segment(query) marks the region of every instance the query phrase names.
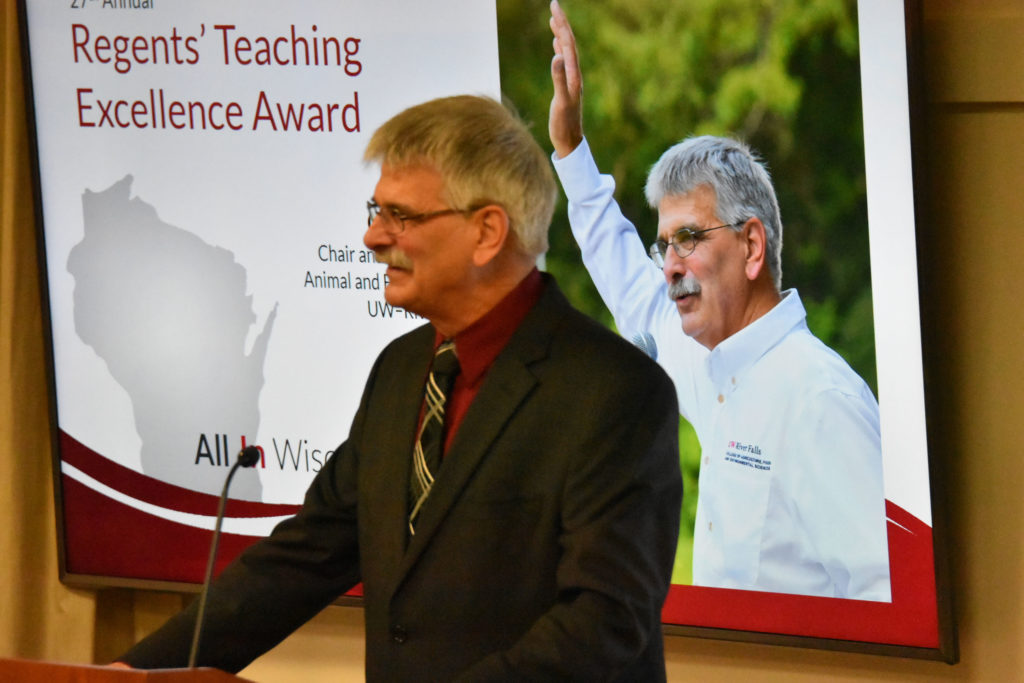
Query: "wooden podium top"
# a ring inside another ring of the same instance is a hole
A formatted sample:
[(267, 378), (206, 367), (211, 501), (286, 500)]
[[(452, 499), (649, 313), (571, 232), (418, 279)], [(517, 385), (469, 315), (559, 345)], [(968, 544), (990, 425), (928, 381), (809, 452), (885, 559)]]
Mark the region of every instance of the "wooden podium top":
[(254, 683), (233, 675), (213, 668), (139, 670), (116, 668), (105, 666), (81, 665), (0, 658), (0, 681), (23, 683)]

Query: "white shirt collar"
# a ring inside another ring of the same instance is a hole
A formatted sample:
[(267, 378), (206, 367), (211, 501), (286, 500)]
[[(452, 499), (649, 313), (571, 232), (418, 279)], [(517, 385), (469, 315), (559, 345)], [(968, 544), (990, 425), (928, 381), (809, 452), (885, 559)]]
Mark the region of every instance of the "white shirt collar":
[(780, 301), (767, 313), (717, 345), (708, 355), (705, 362), (709, 378), (719, 392), (732, 391), (746, 371), (798, 326), (806, 326), (806, 312), (796, 288), (783, 291)]

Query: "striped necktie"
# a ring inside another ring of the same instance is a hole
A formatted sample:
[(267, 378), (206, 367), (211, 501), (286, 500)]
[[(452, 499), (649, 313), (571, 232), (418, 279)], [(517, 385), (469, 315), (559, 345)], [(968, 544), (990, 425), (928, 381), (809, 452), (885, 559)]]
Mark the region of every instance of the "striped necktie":
[(413, 464), (409, 486), (409, 533), (413, 536), (417, 518), (434, 482), (434, 478), (440, 467), (444, 435), (445, 404), (459, 370), (454, 341), (446, 340), (436, 350), (426, 385), (424, 401), (424, 414), (413, 452)]

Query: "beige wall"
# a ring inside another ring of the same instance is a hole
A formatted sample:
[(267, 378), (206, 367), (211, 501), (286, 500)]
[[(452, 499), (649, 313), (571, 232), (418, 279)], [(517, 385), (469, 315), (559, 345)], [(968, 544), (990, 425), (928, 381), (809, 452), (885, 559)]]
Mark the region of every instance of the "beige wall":
[[(921, 267), (934, 457), (947, 469), (952, 564), (962, 660), (959, 665), (881, 657), (672, 637), (667, 638), (669, 680), (750, 681), (995, 681), (1024, 680), (1024, 563), (1020, 520), (1024, 517), (1024, 476), (1018, 453), (1024, 443), (1024, 372), (1017, 347), (1024, 338), (1024, 315), (1015, 260), (1024, 254), (1024, 190), (1024, 4), (1016, 0), (973, 2), (925, 0), (926, 158), (920, 168), (926, 211), (920, 230), (931, 239)], [(64, 588), (56, 580), (41, 321), (38, 306), (27, 160), (13, 1), (4, 0), (0, 28), (0, 124), (3, 128), (4, 173), (0, 188), (0, 478), (12, 493), (0, 503), (0, 655), (82, 662), (103, 660), (158, 624), (181, 604), (180, 596), (129, 590), (94, 592)], [(362, 680), (362, 611), (338, 606), (325, 612), (243, 673), (261, 682)]]

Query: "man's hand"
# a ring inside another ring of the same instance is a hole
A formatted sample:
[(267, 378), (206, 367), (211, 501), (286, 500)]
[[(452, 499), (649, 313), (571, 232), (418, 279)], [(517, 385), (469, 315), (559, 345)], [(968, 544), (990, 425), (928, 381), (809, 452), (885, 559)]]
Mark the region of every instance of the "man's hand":
[(563, 158), (573, 151), (583, 139), (582, 108), (582, 76), (579, 66), (575, 40), (568, 18), (556, 0), (551, 0), (550, 7), (551, 14), (550, 25), (553, 35), (554, 55), (551, 64), (551, 71), (554, 91), (549, 114), (549, 135), (557, 156)]

